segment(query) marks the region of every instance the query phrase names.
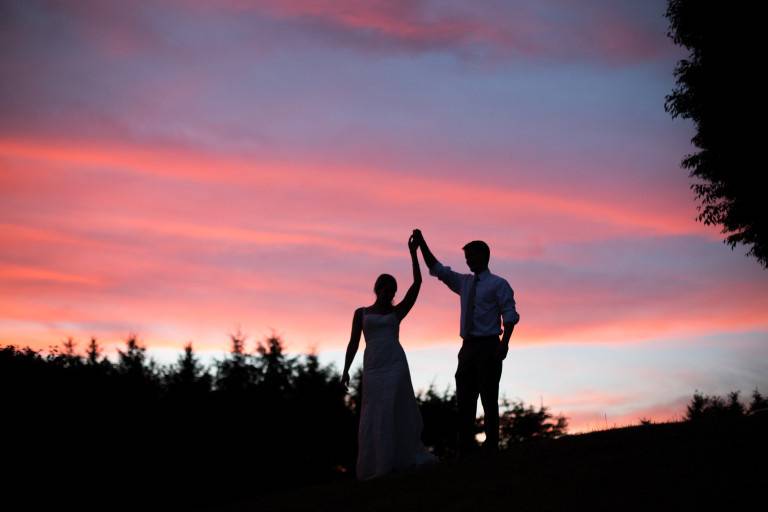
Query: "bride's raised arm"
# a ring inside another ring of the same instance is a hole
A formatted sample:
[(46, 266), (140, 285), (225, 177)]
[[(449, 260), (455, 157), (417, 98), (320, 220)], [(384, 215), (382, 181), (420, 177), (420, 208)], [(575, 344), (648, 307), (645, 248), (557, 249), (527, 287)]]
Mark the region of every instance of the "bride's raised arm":
[(422, 281), (421, 271), (417, 255), (418, 241), (412, 234), (408, 241), (408, 246), (412, 262), (413, 274), (413, 282), (404, 297), (402, 301), (395, 306), (395, 312), (400, 321), (407, 315), (415, 303), (419, 293)]

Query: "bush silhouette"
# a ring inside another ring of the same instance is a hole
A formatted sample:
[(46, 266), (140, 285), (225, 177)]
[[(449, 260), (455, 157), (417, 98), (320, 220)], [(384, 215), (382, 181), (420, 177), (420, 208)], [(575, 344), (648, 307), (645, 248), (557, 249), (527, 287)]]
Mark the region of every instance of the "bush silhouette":
[(503, 411), (500, 417), (500, 443), (503, 448), (508, 448), (517, 443), (538, 439), (553, 439), (566, 435), (568, 423), (566, 418), (561, 415), (555, 417), (549, 412), (548, 408), (542, 405), (537, 409), (530, 405), (526, 406), (522, 401), (509, 401), (505, 398), (502, 402)]

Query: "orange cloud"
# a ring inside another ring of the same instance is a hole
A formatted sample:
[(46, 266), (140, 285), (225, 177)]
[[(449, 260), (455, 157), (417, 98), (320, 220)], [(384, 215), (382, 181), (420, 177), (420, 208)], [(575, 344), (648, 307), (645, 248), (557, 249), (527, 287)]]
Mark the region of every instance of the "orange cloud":
[(0, 264), (0, 278), (10, 282), (17, 281), (40, 281), (67, 284), (92, 285), (99, 285), (100, 281), (92, 277), (53, 271), (47, 269), (28, 266)]

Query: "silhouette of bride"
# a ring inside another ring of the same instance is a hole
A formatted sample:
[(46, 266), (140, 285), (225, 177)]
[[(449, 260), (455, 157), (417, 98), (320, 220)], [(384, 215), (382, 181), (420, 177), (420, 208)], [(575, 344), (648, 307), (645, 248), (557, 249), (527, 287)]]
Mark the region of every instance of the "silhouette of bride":
[(366, 343), (363, 359), (362, 406), (358, 431), (358, 453), (356, 469), (357, 478), (361, 480), (377, 477), (391, 472), (437, 461), (436, 457), (426, 450), (421, 440), (423, 424), (421, 415), (415, 398), (406, 356), (399, 339), (399, 324), (414, 305), (419, 292), (422, 280), (417, 254), (418, 244), (412, 235), (408, 242), (413, 268), (413, 282), (402, 301), (394, 306), (393, 301), (397, 288), (395, 277), (382, 273), (377, 279), (374, 286), (377, 301), (371, 306), (358, 308), (354, 313), (350, 340), (347, 348), (342, 382), (346, 387), (349, 382), (349, 369), (357, 352), (362, 332)]

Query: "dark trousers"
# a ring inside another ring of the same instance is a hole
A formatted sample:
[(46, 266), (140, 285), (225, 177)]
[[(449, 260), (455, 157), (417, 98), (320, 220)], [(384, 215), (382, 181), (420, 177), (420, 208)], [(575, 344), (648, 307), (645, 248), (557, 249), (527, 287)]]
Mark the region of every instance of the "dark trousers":
[(458, 411), (459, 453), (466, 455), (474, 445), (474, 428), (478, 395), (481, 399), (484, 411), (484, 426), (486, 437), (485, 448), (492, 451), (498, 450), (499, 428), (499, 414), (498, 399), (499, 383), (503, 362), (496, 356), (500, 343), (499, 335), (486, 337), (471, 337), (464, 340), (458, 356), (458, 367), (455, 375)]

